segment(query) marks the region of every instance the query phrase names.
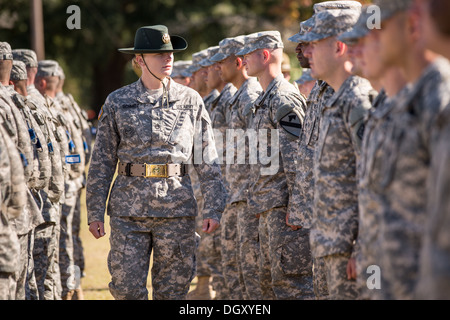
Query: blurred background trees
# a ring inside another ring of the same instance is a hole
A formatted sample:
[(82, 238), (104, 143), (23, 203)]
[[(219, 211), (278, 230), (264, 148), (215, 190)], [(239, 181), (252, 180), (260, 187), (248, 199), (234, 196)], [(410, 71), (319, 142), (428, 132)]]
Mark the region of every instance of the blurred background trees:
[[(224, 38), (265, 30), (280, 30), (285, 44), (285, 50), (291, 58), (291, 64), (294, 69), (299, 67), (295, 57), (295, 44), (286, 39), (299, 31), (299, 22), (312, 16), (312, 5), (322, 0), (224, 0), (220, 1), (202, 0), (83, 0), (75, 1), (53, 0), (42, 0), (44, 30), (45, 58), (57, 60), (66, 72), (65, 90), (72, 93), (82, 107), (97, 112), (110, 92), (137, 79), (131, 67), (130, 60), (132, 56), (117, 52), (118, 48), (133, 46), (135, 32), (140, 26), (162, 24), (167, 26), (170, 33), (182, 36), (188, 41), (189, 47), (185, 52), (175, 54), (175, 60), (190, 60), (192, 54), (208, 47), (216, 45)], [(31, 8), (33, 0), (0, 0), (0, 41), (9, 42), (12, 48), (32, 48)], [(81, 29), (68, 29), (65, 23), (71, 14), (66, 12), (69, 5), (76, 5), (80, 8)]]

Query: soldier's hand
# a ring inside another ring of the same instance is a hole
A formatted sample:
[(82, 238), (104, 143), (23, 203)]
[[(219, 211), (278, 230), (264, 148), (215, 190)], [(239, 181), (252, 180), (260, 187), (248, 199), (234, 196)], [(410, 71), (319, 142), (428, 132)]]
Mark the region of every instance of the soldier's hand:
[(89, 226), (89, 230), (93, 235), (96, 239), (97, 239), (104, 236), (106, 234), (104, 230), (104, 223), (99, 221), (93, 221), (95, 222), (91, 222)]
[(219, 226), (220, 225), (219, 221), (218, 221), (214, 219), (204, 219), (202, 228), (203, 232), (207, 233), (211, 233), (216, 230)]
[(289, 222), (289, 212), (287, 212), (286, 217), (286, 225), (288, 226), (294, 231), (302, 228), (301, 226), (291, 225)]

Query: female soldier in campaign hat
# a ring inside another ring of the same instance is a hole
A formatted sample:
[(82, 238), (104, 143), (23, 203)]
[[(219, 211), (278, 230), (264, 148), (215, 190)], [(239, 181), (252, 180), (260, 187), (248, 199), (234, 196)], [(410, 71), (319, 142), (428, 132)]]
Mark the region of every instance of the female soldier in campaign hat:
[[(111, 248), (108, 258), (108, 265), (112, 278), (109, 285), (112, 295), (117, 299), (148, 299), (148, 292), (145, 286), (149, 267), (150, 255), (153, 251), (152, 282), (154, 299), (184, 299), (194, 276), (195, 264), (195, 217), (197, 213), (197, 206), (185, 165), (193, 158), (193, 165), (198, 174), (205, 203), (202, 214), (204, 219), (203, 230), (210, 233), (218, 227), (221, 214), (225, 206), (225, 191), (221, 178), (220, 168), (216, 162), (217, 156), (210, 119), (199, 94), (192, 89), (177, 83), (170, 78), (173, 64), (173, 53), (187, 48), (187, 42), (182, 37), (169, 35), (167, 27), (160, 25), (142, 27), (136, 31), (134, 48), (118, 49), (122, 52), (136, 55), (136, 61), (142, 69), (142, 75), (139, 80), (115, 91), (108, 96), (100, 114), (98, 130), (87, 181), (87, 198), (88, 220), (91, 233), (97, 238), (104, 236), (104, 215), (106, 208), (110, 217), (111, 234), (110, 238)], [(118, 175), (112, 186), (107, 207), (108, 194), (116, 169), (118, 165)]]

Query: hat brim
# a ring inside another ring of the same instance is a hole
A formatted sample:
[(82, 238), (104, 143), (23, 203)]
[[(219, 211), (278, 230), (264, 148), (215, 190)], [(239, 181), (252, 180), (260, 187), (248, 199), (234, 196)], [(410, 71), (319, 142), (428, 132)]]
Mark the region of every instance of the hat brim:
[(170, 36), (170, 37), (172, 45), (172, 49), (141, 49), (132, 47), (130, 48), (122, 48), (118, 49), (118, 51), (123, 53), (130, 54), (136, 54), (155, 53), (176, 52), (178, 52), (186, 50), (188, 46), (187, 41), (183, 38), (179, 36), (173, 35)]

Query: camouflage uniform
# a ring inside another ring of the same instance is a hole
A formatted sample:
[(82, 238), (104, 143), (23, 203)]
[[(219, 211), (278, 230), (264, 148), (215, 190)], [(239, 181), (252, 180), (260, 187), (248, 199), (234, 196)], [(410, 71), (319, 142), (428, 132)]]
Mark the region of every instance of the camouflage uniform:
[[(314, 152), (317, 143), (319, 132), (320, 119), (322, 108), (334, 93), (334, 89), (325, 82), (318, 79), (307, 101), (307, 106), (301, 134), (299, 140), (297, 164), (297, 171), (292, 196), (292, 203), (296, 205), (289, 206), (289, 223), (307, 229), (311, 229), (311, 219), (313, 214), (314, 186), (314, 176), (313, 172), (314, 166)], [(323, 259), (319, 257), (313, 257), (314, 290), (316, 298), (323, 299), (328, 296), (328, 292), (324, 270), (323, 271), (324, 264)]]
[(439, 57), (425, 69), (421, 76), (414, 84), (407, 94), (398, 99), (390, 115), (391, 119), (385, 128), (386, 136), (380, 148), (381, 155), (378, 161), (383, 169), (378, 181), (378, 186), (386, 202), (379, 228), (380, 250), (379, 260), (381, 272), (381, 299), (410, 299), (414, 297), (414, 292), (419, 275), (419, 256), (423, 241), (423, 236), (427, 219), (427, 210), (428, 200), (426, 196), (427, 192), (427, 182), (430, 176), (430, 162), (434, 157), (430, 144), (432, 138), (431, 134), (434, 128), (438, 128), (437, 121), (439, 112), (449, 103), (449, 97), (448, 86), (441, 85), (450, 77), (450, 66), (448, 60)]
[[(282, 127), (280, 120), (286, 115), (293, 112), (302, 124), (306, 102), (296, 88), (286, 80), (280, 72), (260, 95), (254, 104), (251, 128), (259, 135), (258, 148), (261, 164), (251, 166), (249, 193), (247, 202), (251, 214), (259, 215), (259, 233), (261, 253), (261, 285), (264, 298), (291, 299), (308, 299), (313, 297), (312, 272), (312, 263), (309, 245), (309, 231), (301, 229), (294, 231), (286, 224), (286, 217), (295, 176), (295, 156), (298, 143), (297, 139)], [(248, 35), (250, 43), (237, 55), (245, 55), (258, 49), (267, 48), (284, 48), (279, 32), (272, 31)], [(270, 164), (265, 163), (261, 156), (270, 157)], [(271, 285), (267, 288), (267, 280)], [(263, 142), (267, 138), (267, 145)]]
[[(216, 246), (220, 248), (220, 261), (226, 288), (223, 299), (242, 299), (242, 293), (240, 289), (239, 275), (238, 268), (236, 250), (236, 231), (235, 227), (229, 227), (235, 225), (232, 219), (236, 216), (227, 204), (223, 213), (222, 217), (220, 230), (216, 230), (213, 235)], [(227, 83), (220, 93), (211, 103), (210, 113), (212, 126), (215, 134), (216, 147), (219, 157), (219, 162), (221, 165), (221, 170), (223, 181), (228, 193), (230, 190), (226, 179), (224, 162), (226, 149), (224, 147), (225, 143), (226, 131), (228, 127), (227, 118), (227, 107), (231, 98), (237, 90), (231, 83)]]
[[(234, 289), (245, 299), (257, 300), (262, 299), (262, 294), (259, 277), (254, 276), (259, 274), (259, 250), (258, 229), (259, 219), (254, 215), (248, 213), (247, 206), (248, 183), (249, 157), (248, 147), (245, 143), (245, 136), (249, 121), (253, 104), (262, 90), (256, 78), (248, 78), (231, 98), (227, 107), (227, 119), (228, 129), (226, 133), (226, 157), (225, 178), (229, 183), (229, 193), (227, 202), (229, 210), (227, 225), (223, 221), (224, 231), (223, 238), (228, 244), (228, 256), (224, 256), (224, 260), (230, 260), (229, 265), (237, 259), (237, 273), (234, 269), (234, 285), (240, 284), (240, 290)], [(245, 46), (245, 36), (221, 39), (219, 52), (210, 59), (216, 62), (220, 62), (235, 54)], [(237, 153), (245, 152), (244, 158), (240, 158)], [(235, 142), (235, 134), (237, 141)]]
[[(225, 204), (225, 193), (218, 165), (213, 163), (217, 158), (210, 120), (200, 96), (189, 88), (169, 80), (168, 101), (162, 102), (161, 90), (147, 90), (140, 80), (117, 90), (109, 95), (99, 117), (99, 126), (88, 175), (86, 194), (88, 213), (88, 222), (103, 221), (109, 190), (118, 162), (126, 164), (161, 164), (186, 162), (194, 154), (194, 166), (198, 174), (205, 203), (202, 214), (204, 219), (210, 218), (219, 220)], [(167, 178), (127, 176), (122, 171), (115, 180), (109, 196), (108, 213), (111, 218), (111, 250), (107, 261), (112, 277), (109, 289), (116, 299), (147, 299), (146, 279), (148, 272), (150, 253), (154, 253), (152, 275), (153, 295), (154, 299), (184, 299), (189, 289), (189, 283), (194, 278), (195, 225), (194, 218), (197, 214), (197, 204), (193, 193), (189, 176), (172, 176)], [(203, 155), (203, 160), (198, 158), (199, 154)]]
[[(421, 254), (419, 269), (419, 280), (415, 295), (418, 299), (429, 299), (433, 300), (442, 299), (448, 299), (450, 290), (449, 272), (450, 268), (450, 248), (448, 235), (450, 207), (448, 195), (450, 191), (449, 186), (450, 176), (449, 172), (450, 154), (449, 142), (450, 136), (450, 103), (444, 111), (440, 114), (432, 133), (430, 144), (430, 151), (432, 155), (429, 178), (427, 200), (427, 219)], [(446, 92), (450, 92), (447, 80), (447, 87)]]

